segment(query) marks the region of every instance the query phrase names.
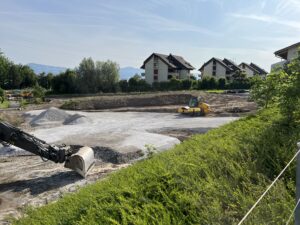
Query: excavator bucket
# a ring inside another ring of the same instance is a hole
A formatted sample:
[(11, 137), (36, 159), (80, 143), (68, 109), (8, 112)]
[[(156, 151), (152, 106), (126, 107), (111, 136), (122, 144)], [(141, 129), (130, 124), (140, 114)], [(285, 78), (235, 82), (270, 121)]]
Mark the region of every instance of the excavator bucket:
[(86, 177), (87, 173), (91, 170), (95, 163), (94, 155), (94, 151), (89, 147), (85, 147), (87, 146), (80, 148), (78, 152), (69, 157), (64, 166), (75, 171), (83, 177)]

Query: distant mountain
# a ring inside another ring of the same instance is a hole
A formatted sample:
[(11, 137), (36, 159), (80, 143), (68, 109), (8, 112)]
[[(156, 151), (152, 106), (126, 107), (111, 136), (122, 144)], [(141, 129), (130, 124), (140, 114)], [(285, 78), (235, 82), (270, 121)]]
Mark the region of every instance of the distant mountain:
[(41, 74), (39, 73), (45, 72), (47, 75), (47, 73), (51, 73), (55, 75), (56, 75), (67, 70), (68, 69), (64, 67), (60, 67), (45, 65), (33, 63), (28, 63), (30, 64), (26, 64), (37, 74)]
[(122, 67), (124, 68), (120, 68), (120, 77), (121, 81), (123, 79), (129, 80), (128, 79), (132, 77), (136, 74), (142, 75), (140, 74), (144, 72), (144, 70), (142, 69), (131, 67)]
[[(32, 69), (33, 69), (36, 74), (39, 74), (43, 72), (48, 73), (52, 73), (55, 75), (56, 75), (67, 70), (67, 68), (63, 67), (59, 67), (55, 66), (45, 65), (33, 63), (28, 63), (30, 64), (26, 64)], [(140, 74), (144, 72), (144, 70), (142, 69), (131, 67), (122, 67), (124, 68), (120, 68), (120, 79), (125, 79), (127, 80), (136, 74), (142, 75)]]

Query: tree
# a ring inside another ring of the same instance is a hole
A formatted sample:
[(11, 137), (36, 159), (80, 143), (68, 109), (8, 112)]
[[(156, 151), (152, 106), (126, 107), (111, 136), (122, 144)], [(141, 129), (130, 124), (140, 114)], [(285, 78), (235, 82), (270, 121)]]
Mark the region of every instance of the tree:
[(58, 93), (76, 93), (78, 85), (77, 84), (78, 78), (76, 72), (72, 70), (69, 69), (64, 72), (52, 78), (52, 86), (53, 92)]
[(256, 100), (257, 103), (265, 107), (274, 104), (278, 105), (281, 112), (284, 116), (285, 120), (288, 124), (297, 122), (298, 124), (300, 120), (300, 51), (298, 57), (293, 60), (288, 64), (286, 68), (272, 71), (266, 78), (265, 80), (256, 78), (252, 87), (251, 94), (252, 98)]
[(119, 86), (122, 92), (128, 92), (129, 90), (129, 85), (127, 80), (120, 80), (119, 82)]
[(51, 86), (54, 75), (52, 73), (48, 73), (47, 76), (44, 72), (42, 73), (38, 76), (38, 84), (42, 87), (48, 90), (51, 89)]
[(78, 90), (83, 93), (96, 93), (99, 89), (99, 79), (97, 79), (95, 64), (92, 58), (84, 58), (79, 65), (79, 66), (76, 70), (77, 75), (78, 73)]
[(115, 92), (117, 88), (119, 79), (119, 65), (116, 63), (109, 60), (105, 62), (96, 61), (96, 72), (98, 87), (98, 91), (102, 90), (104, 92)]
[(273, 74), (268, 75), (266, 79), (264, 81), (261, 77), (255, 76), (252, 80), (253, 84), (250, 91), (250, 98), (254, 100), (255, 100), (259, 107), (260, 106), (266, 108), (271, 104), (275, 102), (277, 93), (278, 92), (277, 88), (279, 76), (275, 73), (271, 73)]
[(9, 69), (9, 68), (11, 64), (11, 63), (4, 55), (0, 50), (0, 87), (4, 88), (7, 82)]
[(21, 66), (20, 71), (22, 79), (22, 81), (20, 85), (20, 88), (32, 87), (36, 85), (37, 83), (37, 77), (33, 70), (28, 66), (27, 65), (25, 66)]
[(21, 70), (22, 66), (23, 65), (19, 65), (11, 64), (9, 68), (8, 74), (7, 85), (6, 83), (6, 88), (11, 89), (19, 89), (22, 82)]
[(138, 91), (138, 86), (139, 82), (142, 78), (140, 75), (136, 74), (134, 76), (130, 78), (128, 82), (129, 86), (129, 91), (132, 92), (134, 91)]
[(105, 62), (98, 61), (94, 62), (91, 58), (84, 58), (81, 62), (79, 66), (76, 70), (76, 72), (78, 75), (78, 90), (83, 93), (95, 93), (100, 91), (107, 92), (113, 92), (117, 91), (118, 87), (119, 75), (119, 65), (114, 62), (109, 60)]

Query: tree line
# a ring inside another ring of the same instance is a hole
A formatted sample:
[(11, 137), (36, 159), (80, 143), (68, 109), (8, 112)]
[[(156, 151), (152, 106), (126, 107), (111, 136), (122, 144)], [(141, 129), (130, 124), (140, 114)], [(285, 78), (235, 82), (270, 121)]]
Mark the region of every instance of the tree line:
[(37, 76), (34, 72), (30, 67), (26, 65), (16, 64), (11, 61), (6, 57), (4, 55), (1, 51), (0, 53), (0, 87), (4, 89), (21, 89), (34, 86), (37, 84), (38, 78)]
[(91, 93), (126, 92), (168, 91), (177, 90), (185, 90), (194, 89), (198, 90), (221, 89), (248, 89), (251, 85), (251, 79), (247, 78), (245, 73), (239, 71), (233, 75), (231, 80), (227, 80), (222, 78), (217, 80), (212, 77), (199, 80), (192, 76), (188, 79), (183, 80), (173, 79), (163, 82), (154, 82), (153, 85), (149, 85), (142, 76), (136, 74), (128, 80), (120, 80), (119, 71), (119, 65), (115, 62), (109, 60), (104, 62), (100, 61), (95, 61), (91, 58), (85, 58), (80, 62), (79, 66), (74, 69), (69, 69), (57, 75), (41, 73), (42, 74), (36, 75), (32, 69), (25, 65), (15, 64), (7, 58), (5, 57), (3, 53), (0, 53), (0, 87), (4, 89), (20, 89), (34, 87), (38, 86), (46, 90), (51, 93), (58, 94)]

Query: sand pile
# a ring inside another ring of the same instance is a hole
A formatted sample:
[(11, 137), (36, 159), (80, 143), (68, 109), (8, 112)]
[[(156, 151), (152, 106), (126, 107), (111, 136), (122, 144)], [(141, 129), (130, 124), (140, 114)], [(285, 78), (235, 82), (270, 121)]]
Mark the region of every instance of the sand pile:
[(43, 126), (47, 125), (51, 125), (59, 123), (61, 123), (67, 119), (70, 115), (64, 111), (53, 107), (50, 108), (42, 112), (31, 120), (30, 125), (33, 126), (39, 126), (43, 125)]
[(89, 120), (86, 116), (79, 114), (74, 114), (72, 115), (71, 115), (64, 120), (63, 124), (66, 125), (74, 125), (81, 124), (89, 122)]
[(47, 127), (51, 127), (61, 125), (74, 125), (83, 123), (88, 122), (88, 120), (84, 115), (76, 114), (70, 114), (64, 111), (54, 107), (52, 107), (42, 112), (31, 120), (30, 125), (34, 127), (40, 126)]

